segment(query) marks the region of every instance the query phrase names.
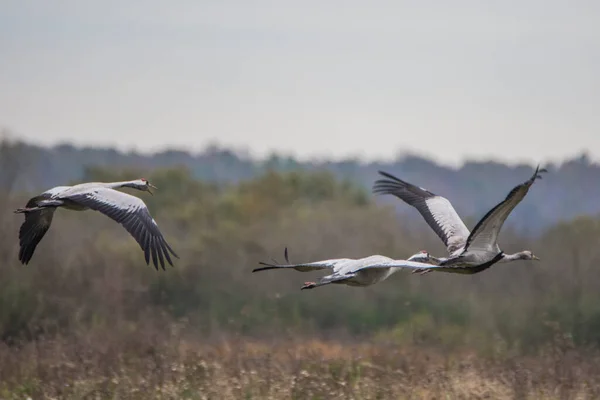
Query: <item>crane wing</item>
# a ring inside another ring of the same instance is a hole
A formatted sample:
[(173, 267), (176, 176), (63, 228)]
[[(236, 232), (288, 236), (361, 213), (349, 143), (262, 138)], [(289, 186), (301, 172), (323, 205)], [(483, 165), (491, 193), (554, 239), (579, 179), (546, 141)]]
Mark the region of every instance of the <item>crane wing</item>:
[(504, 253), (500, 251), (493, 259), (479, 265), (470, 266), (452, 265), (448, 266), (444, 265), (437, 265), (405, 260), (392, 260), (379, 263), (375, 263), (356, 270), (355, 273), (362, 269), (377, 268), (390, 268), (409, 269), (413, 270), (413, 273), (426, 273), (434, 271), (463, 274), (473, 274), (481, 272), (489, 268), (503, 258)]
[(65, 196), (64, 198), (102, 213), (124, 226), (127, 231), (134, 237), (144, 252), (146, 263), (149, 264), (150, 254), (156, 270), (159, 262), (163, 270), (165, 269), (164, 259), (173, 266), (169, 252), (175, 257), (179, 258), (166, 241), (143, 201), (134, 196), (108, 188), (97, 187), (87, 191)]
[(306, 272), (325, 269), (331, 269), (336, 270), (336, 266), (342, 262), (349, 261), (349, 259), (329, 259), (331, 260), (315, 261), (317, 262), (294, 264), (280, 264), (274, 263), (274, 264), (263, 262), (259, 262), (259, 264), (264, 265), (266, 267), (260, 267), (253, 270), (252, 272), (255, 272), (273, 269), (288, 268), (294, 269), (301, 272)]
[(382, 268), (398, 268), (402, 269), (423, 270), (433, 270), (441, 267), (431, 264), (405, 260), (390, 260), (376, 263), (364, 266), (356, 269), (351, 272), (354, 273), (365, 269)]
[(540, 169), (538, 165), (533, 175), (528, 180), (523, 183), (518, 185), (511, 190), (505, 199), (489, 211), (477, 224), (469, 236), (465, 245), (465, 251), (469, 250), (480, 249), (486, 251), (495, 251), (497, 246), (497, 241), (498, 235), (507, 217), (512, 211), (524, 198), (535, 181), (542, 178), (540, 174), (548, 171), (545, 169)]
[[(25, 213), (25, 220), (19, 230), (19, 240), (20, 244), (19, 259), (24, 265), (28, 264), (32, 257), (37, 246), (51, 226), (54, 213), (57, 208), (51, 207)], [(48, 198), (44, 196), (36, 196), (28, 201), (26, 207), (28, 208), (36, 206), (38, 201)]]
[(380, 171), (378, 173), (387, 178), (377, 180), (373, 187), (373, 192), (377, 194), (391, 194), (417, 209), (429, 225), (446, 245), (447, 249), (450, 254), (464, 246), (470, 233), (468, 229), (451, 204), (446, 198), (437, 195), (427, 190), (404, 181), (386, 172)]

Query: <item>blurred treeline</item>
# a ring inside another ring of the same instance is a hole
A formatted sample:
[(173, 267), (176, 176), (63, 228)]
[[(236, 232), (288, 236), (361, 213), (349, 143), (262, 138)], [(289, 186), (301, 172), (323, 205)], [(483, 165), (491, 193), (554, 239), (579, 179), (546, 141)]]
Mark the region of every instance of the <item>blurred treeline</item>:
[[(146, 177), (159, 188), (154, 195), (128, 190), (145, 201), (169, 242), (181, 257), (173, 268), (157, 271), (145, 265), (141, 249), (123, 228), (99, 213), (58, 210), (52, 226), (27, 267), (18, 264), (18, 229), (24, 218), (11, 212), (34, 194), (15, 189), (15, 184), (27, 171), (21, 147), (4, 145), (0, 154), (1, 203), (0, 229), (4, 239), (0, 245), (0, 336), (5, 343), (84, 330), (106, 330), (112, 333), (166, 329), (177, 324), (198, 335), (237, 335), (266, 338), (282, 335), (357, 337), (396, 342), (424, 344), (449, 349), (467, 347), (486, 353), (509, 352), (528, 355), (542, 350), (555, 339), (557, 331), (566, 335), (574, 346), (586, 347), (600, 345), (600, 224), (597, 218), (583, 217), (553, 225), (537, 236), (523, 236), (514, 229), (515, 215), (509, 218), (499, 241), (506, 252), (531, 249), (543, 262), (501, 264), (474, 276), (434, 273), (423, 276), (401, 271), (385, 282), (365, 289), (333, 285), (309, 291), (299, 291), (303, 282), (321, 274), (290, 271), (270, 271), (252, 274), (259, 260), (282, 259), (284, 246), (288, 246), (291, 262), (382, 254), (403, 259), (422, 249), (444, 256), (444, 247), (424, 222), (405, 224), (395, 210), (409, 207), (396, 201), (393, 206), (376, 204), (374, 197), (362, 186), (336, 177), (327, 171), (266, 172), (255, 178), (237, 183), (211, 183), (195, 178), (190, 170), (184, 167), (150, 169), (87, 167), (81, 181), (114, 181)], [(519, 207), (534, 210), (537, 206), (533, 198), (527, 197)], [(481, 215), (469, 212), (468, 226)], [(509, 187), (527, 178), (531, 171), (524, 169), (525, 174)], [(540, 190), (536, 183), (529, 194), (534, 194)]]
[[(180, 150), (166, 150), (149, 155), (132, 152), (122, 152), (109, 148), (75, 147), (69, 144), (58, 145), (50, 148), (6, 140), (1, 143), (4, 148), (18, 148), (22, 156), (20, 169), (24, 172), (16, 184), (17, 190), (34, 192), (73, 181), (79, 182), (86, 179), (85, 166), (92, 165), (100, 167), (125, 168), (136, 168), (143, 172), (159, 168), (185, 167), (194, 178), (207, 182), (232, 184), (257, 178), (269, 171), (285, 172), (296, 171), (310, 172), (328, 170), (339, 180), (347, 180), (368, 191), (378, 175), (376, 170), (384, 170), (449, 198), (461, 215), (481, 216), (516, 184), (528, 178), (534, 165), (511, 166), (491, 161), (467, 161), (457, 169), (441, 165), (432, 160), (402, 153), (397, 159), (389, 162), (363, 162), (352, 158), (339, 161), (316, 160), (310, 161), (301, 161), (292, 157), (275, 154), (261, 161), (252, 158), (245, 152), (213, 145), (196, 154)], [(546, 163), (546, 160), (537, 159), (533, 148), (530, 163), (540, 162), (551, 171), (547, 178), (536, 184), (536, 189), (527, 196), (531, 201), (514, 210), (512, 224), (527, 235), (536, 235), (559, 221), (572, 219), (578, 215), (600, 214), (600, 184), (600, 165), (591, 162), (585, 154), (562, 163)], [(400, 206), (397, 211), (405, 222), (420, 224), (420, 216)], [(393, 203), (392, 199), (382, 198), (379, 203)], [(9, 132), (4, 132), (4, 137), (9, 137)]]

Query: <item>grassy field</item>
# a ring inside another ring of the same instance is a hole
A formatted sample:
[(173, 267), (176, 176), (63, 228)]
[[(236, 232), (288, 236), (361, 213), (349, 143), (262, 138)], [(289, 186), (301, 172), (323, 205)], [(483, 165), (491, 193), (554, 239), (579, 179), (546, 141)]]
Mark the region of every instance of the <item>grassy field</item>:
[(58, 339), (33, 341), (21, 346), (4, 347), (0, 349), (0, 399), (331, 399), (594, 399), (600, 397), (600, 359), (587, 353), (582, 354), (558, 342), (541, 355), (534, 357), (500, 355), (483, 357), (468, 352), (453, 351), (450, 356), (441, 349), (424, 348), (363, 341), (314, 340), (289, 337), (277, 340), (235, 339), (203, 339), (174, 332), (162, 334), (141, 331), (116, 337), (107, 331)]

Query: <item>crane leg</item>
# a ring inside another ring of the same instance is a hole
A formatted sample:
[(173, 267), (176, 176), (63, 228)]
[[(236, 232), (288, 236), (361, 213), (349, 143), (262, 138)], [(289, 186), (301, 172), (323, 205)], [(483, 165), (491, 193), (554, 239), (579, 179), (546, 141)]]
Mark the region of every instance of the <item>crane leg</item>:
[(431, 269), (426, 269), (424, 270), (413, 270), (412, 273), (415, 274), (424, 275), (431, 272)]
[(334, 283), (340, 283), (348, 280), (352, 277), (342, 276), (341, 276), (333, 274), (333, 275), (326, 276), (322, 278), (317, 282), (305, 282), (304, 286), (301, 287), (301, 290), (307, 289), (311, 289), (322, 286)]

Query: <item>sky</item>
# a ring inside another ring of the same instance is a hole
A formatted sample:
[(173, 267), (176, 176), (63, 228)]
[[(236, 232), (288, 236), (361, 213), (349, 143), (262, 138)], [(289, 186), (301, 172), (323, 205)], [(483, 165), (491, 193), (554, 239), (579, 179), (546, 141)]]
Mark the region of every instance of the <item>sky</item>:
[(466, 159), (491, 159), (513, 163), (566, 159), (587, 151), (593, 160), (600, 160), (600, 4), (595, 0), (452, 0), (371, 0), (188, 0), (110, 0), (85, 2), (80, 0), (2, 0), (0, 23), (0, 126), (28, 141), (46, 145), (69, 142), (79, 145), (115, 146), (122, 150), (157, 151), (167, 148), (200, 151), (212, 142), (247, 151), (258, 158), (277, 152), (305, 159), (341, 159), (388, 160), (407, 152), (430, 157), (443, 164), (457, 164)]

